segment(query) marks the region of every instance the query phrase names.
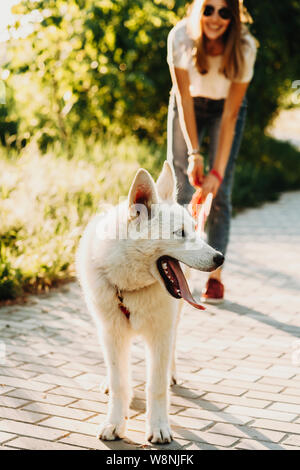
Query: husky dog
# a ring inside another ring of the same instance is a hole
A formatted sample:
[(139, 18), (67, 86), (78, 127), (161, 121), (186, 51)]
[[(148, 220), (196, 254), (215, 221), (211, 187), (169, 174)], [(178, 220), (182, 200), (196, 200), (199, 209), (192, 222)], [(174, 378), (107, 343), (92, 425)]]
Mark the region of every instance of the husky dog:
[(173, 439), (168, 417), (168, 390), (172, 375), (175, 382), (175, 366), (174, 362), (176, 329), (178, 321), (180, 299), (184, 299), (195, 307), (203, 309), (192, 297), (179, 262), (200, 271), (213, 271), (223, 263), (224, 256), (206, 244), (195, 230), (194, 221), (186, 209), (176, 203), (176, 182), (173, 168), (166, 161), (156, 184), (148, 172), (143, 169), (138, 170), (131, 186), (127, 200), (110, 210), (93, 218), (85, 230), (79, 246), (77, 260), (78, 274), (88, 309), (95, 321), (104, 352), (108, 373), (109, 403), (106, 421), (99, 426), (98, 439), (113, 440), (125, 436), (131, 398), (130, 373), (130, 345), (133, 337), (138, 334), (144, 339), (147, 347), (147, 411), (146, 438), (153, 443), (168, 443)]

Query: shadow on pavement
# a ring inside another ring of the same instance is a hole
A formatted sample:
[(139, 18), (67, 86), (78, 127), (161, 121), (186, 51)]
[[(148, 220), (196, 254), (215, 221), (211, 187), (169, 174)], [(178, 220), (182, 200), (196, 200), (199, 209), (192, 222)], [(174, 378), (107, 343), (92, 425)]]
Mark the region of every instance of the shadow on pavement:
[[(190, 389), (183, 386), (176, 386), (171, 388), (175, 395), (182, 396), (182, 391), (184, 391), (184, 397), (188, 400), (190, 400), (194, 405), (196, 402), (201, 409), (201, 402), (204, 409), (208, 410), (212, 413), (216, 412), (216, 420), (219, 426), (223, 424), (225, 426), (229, 424), (235, 427), (238, 431), (236, 435), (219, 432), (217, 433), (212, 429), (212, 433), (227, 437), (246, 438), (248, 437), (259, 441), (268, 449), (274, 449), (274, 445), (276, 445), (276, 449), (285, 449), (279, 444), (275, 443), (272, 441), (260, 431), (255, 428), (252, 428), (247, 425), (234, 423), (238, 418), (225, 410), (221, 409), (216, 405), (208, 400), (202, 398), (193, 399), (190, 392)], [(191, 435), (191, 436), (183, 438), (193, 440), (192, 431), (188, 429), (176, 428), (176, 432), (184, 431)], [(220, 424), (218, 412), (228, 417), (228, 421)], [(209, 434), (209, 430), (216, 424), (215, 422), (200, 430)], [(200, 446), (202, 442), (195, 442), (195, 444)], [(232, 398), (232, 404), (234, 404), (234, 395)], [(246, 434), (242, 437), (241, 433)], [(213, 448), (212, 444), (208, 444)], [(228, 446), (229, 451), (231, 446)], [(219, 447), (215, 448), (219, 450)]]
[(258, 311), (244, 305), (234, 302), (226, 301), (217, 308), (235, 313), (241, 316), (245, 316), (253, 318), (263, 323), (271, 326), (281, 331), (283, 331), (295, 337), (300, 338), (300, 327), (295, 325), (286, 324)]

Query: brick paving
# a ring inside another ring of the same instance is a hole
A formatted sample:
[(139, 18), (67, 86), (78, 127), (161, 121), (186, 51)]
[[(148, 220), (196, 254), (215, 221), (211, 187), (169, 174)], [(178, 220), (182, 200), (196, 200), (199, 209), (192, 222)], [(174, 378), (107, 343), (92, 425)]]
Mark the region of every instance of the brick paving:
[[(231, 241), (224, 274), (227, 301), (220, 307), (209, 307), (203, 312), (187, 307), (179, 328), (178, 355), (178, 375), (181, 382), (171, 389), (171, 420), (174, 432), (174, 442), (159, 449), (300, 449), (300, 304), (299, 300), (300, 278), (300, 220), (299, 216), (300, 192), (291, 192), (283, 195), (278, 202), (266, 204), (261, 208), (246, 211), (233, 219)], [(99, 384), (105, 376), (105, 366), (92, 321), (87, 313), (77, 284), (73, 283), (49, 294), (30, 298), (27, 304), (0, 308), (0, 449), (150, 449), (154, 447), (145, 442), (145, 372), (143, 343), (135, 342), (132, 351), (134, 396), (126, 439), (113, 442), (100, 442), (95, 437), (96, 427), (105, 416), (108, 398), (99, 391)], [(192, 283), (195, 293), (199, 292), (206, 279), (205, 274), (193, 273)]]

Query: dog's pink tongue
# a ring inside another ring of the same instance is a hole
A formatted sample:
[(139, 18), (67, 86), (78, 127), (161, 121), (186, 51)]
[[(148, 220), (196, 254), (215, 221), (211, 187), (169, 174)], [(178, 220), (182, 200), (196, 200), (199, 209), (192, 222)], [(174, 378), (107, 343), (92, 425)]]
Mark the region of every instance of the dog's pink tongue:
[(171, 267), (175, 274), (179, 283), (182, 298), (192, 305), (194, 307), (198, 309), (205, 310), (205, 307), (204, 307), (196, 302), (193, 297), (190, 291), (186, 280), (178, 261), (173, 260), (169, 258), (168, 263)]

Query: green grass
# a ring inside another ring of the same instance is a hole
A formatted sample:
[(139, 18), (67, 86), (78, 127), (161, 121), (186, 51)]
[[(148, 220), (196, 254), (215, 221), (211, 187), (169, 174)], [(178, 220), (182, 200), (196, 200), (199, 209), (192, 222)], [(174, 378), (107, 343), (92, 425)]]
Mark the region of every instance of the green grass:
[(20, 155), (12, 151), (7, 154), (3, 149), (0, 155), (0, 300), (14, 298), (25, 292), (32, 292), (46, 289), (64, 279), (72, 278), (74, 274), (74, 253), (84, 226), (101, 203), (116, 203), (127, 194), (132, 179), (139, 166), (144, 166), (157, 175), (164, 155), (161, 150), (152, 148), (145, 144), (139, 144), (133, 139), (128, 139), (118, 144), (113, 143), (88, 145), (82, 141), (78, 142), (72, 160), (63, 157), (61, 148), (57, 148), (45, 155), (40, 156), (36, 148), (25, 149)]
[[(118, 143), (108, 139), (103, 142), (87, 142), (81, 139), (73, 144), (74, 149), (72, 158), (65, 158), (65, 151), (58, 143), (46, 155), (41, 155), (33, 145), (20, 151), (0, 149), (0, 300), (13, 299), (26, 293), (42, 291), (74, 276), (74, 255), (82, 231), (92, 214), (96, 212), (101, 203), (115, 204), (126, 195), (136, 170), (141, 166), (149, 170), (153, 176), (157, 178), (166, 154), (165, 149), (145, 142), (138, 142), (133, 138), (128, 138)], [(233, 196), (234, 207), (238, 209), (256, 205), (275, 198), (283, 190), (300, 188), (300, 162), (299, 153), (293, 147), (266, 138), (260, 144), (262, 158), (251, 162), (251, 152), (247, 155), (248, 147), (244, 150), (237, 166)]]

